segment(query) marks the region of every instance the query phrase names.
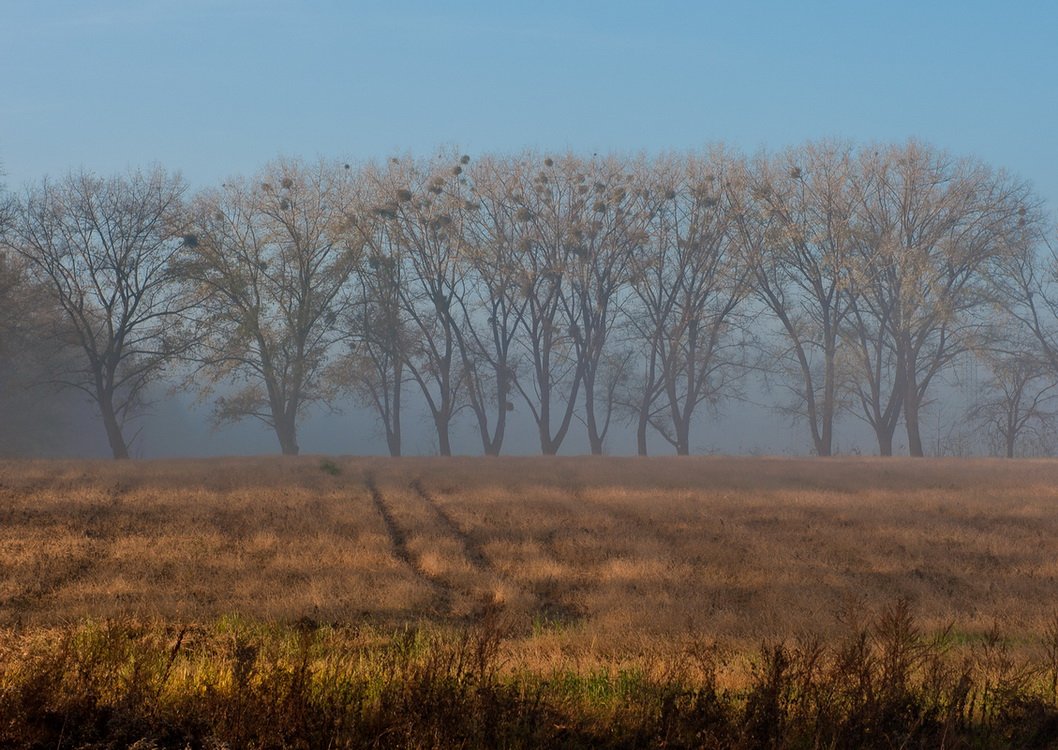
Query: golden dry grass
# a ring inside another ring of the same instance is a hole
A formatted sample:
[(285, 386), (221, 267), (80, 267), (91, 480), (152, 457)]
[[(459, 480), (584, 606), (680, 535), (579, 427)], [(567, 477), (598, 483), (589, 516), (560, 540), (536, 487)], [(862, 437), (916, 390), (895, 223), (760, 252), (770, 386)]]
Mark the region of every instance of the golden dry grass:
[(319, 457), (109, 463), (40, 461), (0, 463), (0, 625), (53, 626), (85, 618), (129, 617), (194, 623), (230, 613), (268, 620), (392, 624), (411, 621), (454, 624), (470, 622), (488, 601), (501, 603), (522, 638), (521, 648), (543, 660), (588, 658), (586, 654), (634, 654), (692, 633), (739, 646), (811, 631), (825, 635), (900, 598), (909, 599), (922, 627), (931, 632), (950, 625), (969, 641), (996, 627), (1016, 642), (1041, 634), (1058, 607), (1058, 462), (980, 460), (677, 458), (332, 459), (340, 473), (323, 471)]

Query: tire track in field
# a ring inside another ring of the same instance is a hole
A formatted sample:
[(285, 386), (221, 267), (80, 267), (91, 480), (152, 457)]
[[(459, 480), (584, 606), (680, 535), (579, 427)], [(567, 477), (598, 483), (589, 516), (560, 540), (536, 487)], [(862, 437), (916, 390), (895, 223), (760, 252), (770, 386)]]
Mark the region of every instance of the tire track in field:
[(433, 592), (438, 610), (446, 615), (451, 613), (453, 591), (451, 585), (438, 576), (431, 575), (422, 567), (421, 563), (408, 546), (407, 532), (397, 522), (373, 475), (365, 476), (365, 484), (370, 494), (375, 508), (382, 520), (395, 555), (418, 579), (426, 584)]
[[(487, 573), (500, 582), (536, 602), (531, 613), (544, 622), (572, 622), (581, 618), (581, 611), (575, 601), (575, 589), (568, 582), (550, 578), (535, 585), (528, 585), (510, 577), (492, 563), (480, 542), (462, 528), (419, 478), (415, 478), (409, 485), (426, 505), (430, 506), (445, 529), (462, 544), (467, 559), (482, 573)], [(545, 554), (557, 563), (561, 563), (563, 556), (559, 554), (555, 541), (557, 529), (549, 529), (539, 541)]]
[(439, 504), (436, 498), (423, 484), (420, 478), (415, 478), (409, 485), (420, 499), (429, 507), (449, 534), (458, 539), (464, 551), (464, 555), (474, 568), (483, 572), (488, 572), (502, 578), (498, 571), (494, 570), (481, 544), (470, 534), (462, 529), (452, 516)]
[[(498, 583), (520, 596), (539, 601), (541, 597), (527, 589), (524, 585), (508, 576), (491, 561), (482, 544), (470, 533), (464, 530), (451, 514), (441, 505), (434, 493), (425, 486), (420, 477), (416, 477), (409, 485), (416, 495), (431, 511), (445, 533), (459, 542), (463, 556), (477, 573), (485, 577), (484, 585), (461, 587), (462, 592), (479, 600), (474, 617), (479, 617), (497, 602), (495, 590), (489, 592), (490, 585)], [(555, 610), (557, 605), (549, 601), (542, 601), (539, 609), (544, 612)]]

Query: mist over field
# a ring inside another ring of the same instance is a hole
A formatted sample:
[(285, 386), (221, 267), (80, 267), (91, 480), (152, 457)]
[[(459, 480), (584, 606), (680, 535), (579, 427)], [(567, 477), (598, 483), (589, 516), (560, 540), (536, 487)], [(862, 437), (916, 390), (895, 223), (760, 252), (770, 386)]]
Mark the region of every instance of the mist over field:
[[(253, 424), (216, 428), (212, 425), (208, 406), (188, 397), (172, 396), (161, 399), (143, 420), (138, 455), (145, 458), (268, 454), (276, 452), (275, 439), (267, 430)], [(761, 387), (756, 403), (734, 402), (721, 405), (715, 414), (704, 414), (696, 428), (693, 455), (812, 455), (801, 425), (761, 403), (768, 393)], [(351, 400), (334, 406), (338, 411), (317, 409), (306, 418), (300, 439), (303, 452), (311, 454), (354, 455), (386, 455), (387, 446), (371, 414)], [(958, 422), (963, 412), (955, 399), (938, 409), (942, 422), (927, 426), (931, 456), (940, 444), (940, 455), (989, 455), (988, 438), (964, 432), (972, 427)], [(873, 455), (878, 452), (869, 427), (847, 417), (842, 420), (837, 452), (846, 455)], [(533, 422), (516, 408), (504, 446), (506, 455), (539, 455)], [(426, 413), (415, 409), (408, 419), (408, 455), (437, 455), (437, 441)], [(79, 434), (75, 455), (108, 457), (105, 436), (87, 408), (82, 408), (82, 422), (71, 430)], [(482, 450), (472, 425), (464, 419), (455, 426), (453, 446), (456, 455), (478, 455)], [(606, 455), (634, 455), (636, 449), (634, 432), (623, 425), (607, 443)], [(561, 451), (565, 455), (589, 454), (587, 436), (574, 431)], [(672, 448), (656, 437), (649, 444), (652, 455), (672, 455)], [(906, 440), (896, 440), (896, 452), (906, 454)]]

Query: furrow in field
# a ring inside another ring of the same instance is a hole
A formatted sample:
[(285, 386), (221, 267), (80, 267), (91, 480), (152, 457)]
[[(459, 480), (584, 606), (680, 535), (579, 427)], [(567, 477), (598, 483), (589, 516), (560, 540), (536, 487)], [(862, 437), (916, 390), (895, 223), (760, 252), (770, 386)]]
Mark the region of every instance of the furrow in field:
[[(474, 569), (464, 581), (464, 587), (469, 595), (474, 596), (480, 610), (481, 605), (500, 604), (513, 611), (532, 616), (535, 621), (568, 621), (576, 619), (576, 610), (562, 584), (552, 576), (537, 581), (525, 580), (525, 569), (512, 568), (501, 560), (494, 560), (485, 549), (485, 542), (466, 530), (467, 522), (461, 524), (438, 498), (437, 494), (425, 485), (420, 477), (409, 484), (424, 505), (430, 509), (446, 533), (460, 545), (463, 557)], [(548, 556), (557, 561), (553, 548), (549, 541), (554, 535), (553, 531), (547, 533), (541, 542)]]

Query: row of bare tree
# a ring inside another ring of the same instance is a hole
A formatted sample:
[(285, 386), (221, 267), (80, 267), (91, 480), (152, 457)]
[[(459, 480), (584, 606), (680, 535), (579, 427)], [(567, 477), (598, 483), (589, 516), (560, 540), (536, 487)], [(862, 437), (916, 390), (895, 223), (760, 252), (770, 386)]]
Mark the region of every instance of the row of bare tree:
[(844, 142), (813, 143), (748, 159), (723, 148), (648, 159), (517, 156), (408, 158), (361, 166), (280, 159), (258, 174), (191, 195), (182, 179), (159, 169), (106, 179), (82, 173), (33, 186), (5, 201), (2, 217), (5, 277), (0, 273), (1, 345), (11, 340), (27, 288), (49, 303), (32, 320), (37, 340), (54, 344), (53, 381), (84, 392), (97, 404), (115, 458), (129, 455), (125, 427), (156, 380), (215, 389), (215, 415), (220, 422), (254, 417), (273, 428), (284, 454), (298, 453), (297, 424), (309, 406), (353, 393), (378, 416), (391, 454), (401, 454), (402, 401), (411, 388), (427, 406), (441, 454), (450, 454), (453, 419), (469, 412), (486, 454), (499, 454), (515, 403), (530, 413), (544, 454), (556, 454), (574, 424), (583, 423), (593, 453), (601, 453), (613, 424), (630, 420), (642, 455), (652, 431), (685, 455), (702, 405), (741, 395), (747, 374), (756, 370), (789, 394), (775, 405), (805, 419), (816, 455), (832, 454), (838, 413), (850, 411), (872, 425), (881, 455), (891, 455), (895, 431), (904, 423), (911, 455), (924, 455), (920, 421), (933, 384), (960, 358), (979, 357), (993, 375), (991, 396), (976, 406), (1013, 447), (1017, 436), (1045, 419), (1058, 365), (1058, 298), (1044, 210), (1026, 185), (1002, 171), (914, 142), (861, 148)]

